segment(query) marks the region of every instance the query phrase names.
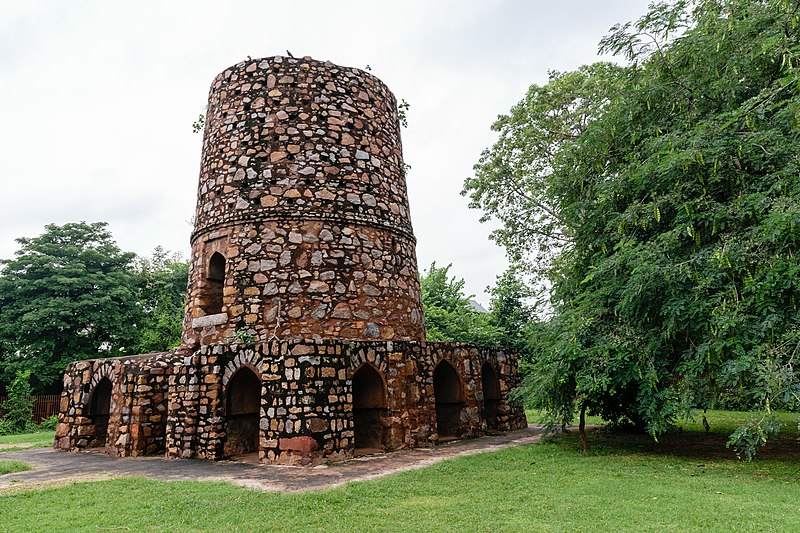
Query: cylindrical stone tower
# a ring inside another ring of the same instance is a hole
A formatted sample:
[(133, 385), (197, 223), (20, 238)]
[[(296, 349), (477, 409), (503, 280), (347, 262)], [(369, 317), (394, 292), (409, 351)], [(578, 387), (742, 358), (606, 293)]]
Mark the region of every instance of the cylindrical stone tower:
[(424, 340), (424, 332), (413, 231), (411, 227), (395, 96), (379, 79), (361, 70), (303, 58), (274, 57), (241, 62), (218, 75), (211, 86), (206, 121), (195, 224), (191, 239), (192, 255), (184, 335), (185, 346), (220, 342), (227, 338), (327, 338)]

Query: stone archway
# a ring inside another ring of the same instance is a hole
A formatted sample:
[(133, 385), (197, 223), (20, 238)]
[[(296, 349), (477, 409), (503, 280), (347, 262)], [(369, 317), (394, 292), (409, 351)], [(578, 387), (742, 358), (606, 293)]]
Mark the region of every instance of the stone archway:
[(437, 424), (437, 432), (440, 440), (459, 438), (462, 432), (461, 423), (461, 413), (465, 403), (462, 382), (455, 368), (448, 361), (441, 361), (434, 370), (434, 389)]
[(368, 364), (364, 364), (354, 373), (352, 381), (354, 429), (355, 448), (363, 450), (384, 450), (385, 425), (384, 421), (387, 413), (386, 390), (382, 377), (374, 367)]
[(261, 398), (261, 381), (259, 377), (251, 368), (244, 366), (236, 371), (227, 382), (225, 401), (226, 435), (223, 452), (225, 456), (231, 456), (242, 455), (258, 451), (259, 447), (259, 429)]
[(93, 390), (89, 402), (89, 410), (88, 415), (94, 428), (94, 437), (88, 446), (92, 447), (105, 447), (107, 443), (108, 430), (111, 408), (112, 384), (108, 378), (104, 377), (97, 382)]
[(500, 393), (500, 386), (498, 378), (493, 366), (489, 362), (485, 362), (482, 366), (481, 371), (481, 377), (483, 396), (483, 405), (482, 413), (489, 430), (496, 430), (498, 427), (498, 410), (501, 398)]

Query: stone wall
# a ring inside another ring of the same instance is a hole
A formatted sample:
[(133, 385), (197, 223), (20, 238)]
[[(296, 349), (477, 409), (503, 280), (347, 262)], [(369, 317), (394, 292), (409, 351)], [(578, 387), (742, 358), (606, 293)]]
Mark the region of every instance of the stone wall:
[[(244, 331), (262, 342), (272, 338), (327, 338), (424, 340), (424, 334), (414, 240), (410, 219), (395, 97), (383, 83), (367, 72), (303, 58), (274, 57), (238, 63), (216, 77), (210, 90), (198, 195), (184, 341), (188, 345), (219, 343), (236, 331)], [(211, 274), (210, 260), (216, 252), (225, 258), (224, 281)], [(223, 284), (221, 310), (214, 304), (219, 282)]]
[[(226, 404), (233, 378), (242, 370), (253, 373), (260, 381), (257, 446), (259, 461), (271, 463), (304, 464), (347, 458), (354, 453), (353, 374), (367, 364), (379, 374), (386, 399), (381, 448), (386, 451), (433, 444), (439, 441), (434, 376), (437, 365), (444, 360), (457, 371), (463, 396), (459, 421), (461, 438), (483, 435), (490, 429), (482, 412), (481, 367), (487, 363), (496, 369), (501, 396), (496, 431), (507, 431), (527, 425), (522, 410), (507, 403), (507, 394), (518, 382), (515, 358), (504, 352), (454, 343), (421, 343), (410, 341), (352, 341), (308, 339), (247, 345), (205, 345), (193, 353), (184, 351), (133, 358), (86, 361), (73, 364), (67, 372), (55, 447), (71, 450), (101, 445), (118, 456), (134, 456), (165, 452), (168, 457), (218, 460), (225, 457), (226, 439), (230, 437)], [(104, 377), (113, 383), (112, 412), (106, 443), (94, 443), (95, 426), (88, 408), (93, 391)]]
[[(165, 428), (167, 408), (168, 375), (170, 371), (173, 353), (156, 353), (130, 357), (80, 361), (70, 365), (65, 374), (54, 447), (66, 450), (76, 450), (86, 448), (103, 448), (109, 453), (120, 456), (133, 456), (157, 454), (165, 450)], [(110, 382), (111, 392), (106, 435), (104, 439), (97, 438), (96, 418), (91, 411), (92, 397), (103, 380)]]

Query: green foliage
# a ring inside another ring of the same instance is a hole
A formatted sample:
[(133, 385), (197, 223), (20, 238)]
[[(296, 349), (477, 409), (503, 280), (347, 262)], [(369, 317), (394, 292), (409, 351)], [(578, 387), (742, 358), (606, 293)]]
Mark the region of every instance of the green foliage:
[(242, 329), (237, 329), (226, 339), (229, 344), (233, 344), (250, 345), (256, 341), (256, 337), (250, 332), (246, 330)]
[(471, 300), (475, 297), (464, 293), (464, 280), (449, 276), (452, 265), (438, 268), (435, 262), (421, 275), (421, 293), (428, 339), (432, 341), (453, 341), (510, 348), (524, 355), (529, 347), (529, 336), (541, 325), (534, 320), (535, 305), (530, 303), (532, 292), (521, 277), (517, 269), (512, 268), (497, 277), (496, 283), (491, 289), (490, 311), (486, 312), (477, 311)]
[(60, 381), (64, 369), (69, 362), (84, 358), (129, 353), (135, 344), (137, 309), (134, 277), (129, 268), (134, 254), (120, 252), (104, 223), (82, 223), (46, 226), (44, 233), (38, 237), (17, 239), (20, 246), (14, 259), (2, 261), (3, 268), (0, 272), (0, 374), (6, 383), (20, 369), (31, 370), (35, 389), (40, 391), (52, 388)]
[(401, 102), (397, 104), (397, 110), (398, 120), (403, 128), (407, 128), (408, 126), (407, 114), (410, 109), (410, 105), (405, 99), (401, 99)]
[(744, 424), (737, 427), (731, 435), (726, 445), (732, 448), (736, 451), (737, 457), (751, 461), (758, 450), (767, 443), (768, 439), (777, 436), (780, 429), (780, 425), (775, 417), (771, 415), (768, 415), (756, 418), (751, 418)]
[(536, 305), (532, 303), (533, 292), (522, 278), (518, 268), (512, 267), (497, 277), (496, 283), (490, 290), (491, 295), (490, 304), (489, 323), (497, 329), (499, 337), (497, 342), (503, 346), (511, 348), (523, 356), (523, 361), (528, 361), (530, 357), (530, 339), (536, 338), (542, 324), (535, 319)]
[(474, 169), (475, 175), (465, 181), (462, 195), (469, 195), (470, 207), (483, 210), (482, 222), (495, 218), (502, 225), (491, 233), (491, 238), (507, 249), (510, 258), (541, 279), (558, 253), (573, 242), (574, 232), (567, 214), (561, 211), (557, 192), (569, 170), (562, 168), (560, 147), (576, 141), (592, 121), (608, 106), (610, 98), (624, 77), (624, 69), (606, 62), (583, 67), (574, 72), (551, 72), (548, 85), (531, 85), (523, 101), (513, 107), (508, 115), (501, 115), (491, 127), (500, 136), (492, 148), (484, 151)]
[(188, 262), (181, 259), (179, 255), (166, 252), (163, 248), (157, 247), (150, 258), (136, 258), (134, 265), (134, 273), (137, 279), (138, 300), (142, 316), (138, 330), (138, 339), (135, 350), (142, 353), (167, 350), (176, 347), (180, 342), (185, 297), (188, 280)]
[(150, 258), (135, 258), (134, 254), (120, 252), (105, 223), (81, 223), (46, 226), (44, 233), (38, 237), (17, 239), (20, 247), (13, 260), (2, 261), (3, 268), (0, 272), (0, 383), (8, 383), (18, 370), (31, 371), (34, 388), (38, 393), (56, 389), (66, 365), (75, 360), (165, 350), (175, 347), (180, 341), (184, 301), (188, 275), (188, 263), (157, 246)]
[(476, 311), (470, 302), (471, 296), (464, 295), (464, 279), (450, 278), (449, 271), (452, 265), (438, 268), (434, 262), (421, 276), (421, 293), (428, 341), (455, 341), (487, 345), (500, 343), (502, 336), (501, 331), (491, 323), (489, 314)]
[(31, 371), (18, 371), (14, 379), (7, 388), (7, 399), (0, 407), (3, 413), (3, 417), (0, 421), (0, 435), (26, 432), (34, 430), (33, 417), (33, 409), (35, 401), (33, 397), (33, 392), (30, 383)]
[(38, 426), (38, 430), (43, 431), (54, 431), (58, 423), (58, 415), (53, 415), (46, 418), (41, 421)]
[(193, 133), (199, 133), (204, 131), (205, 125), (205, 121), (206, 119), (205, 114), (202, 113), (198, 115), (198, 117), (192, 124), (192, 129)]
[(614, 423), (633, 423), (657, 438), (693, 408), (706, 408), (725, 398), (736, 398), (740, 407), (765, 412), (733, 434), (731, 443), (747, 458), (772, 432), (769, 413), (774, 409), (800, 409), (800, 380), (795, 370), (795, 356), (800, 348), (800, 138), (797, 134), (800, 116), (800, 14), (796, 3), (783, 0), (701, 0), (654, 4), (641, 20), (616, 27), (601, 43), (601, 51), (624, 56), (629, 66), (592, 65), (571, 73), (555, 73), (545, 87), (533, 86), (521, 103), (494, 125), (501, 138), (483, 155), (465, 189), (474, 205), (503, 224), (495, 236), (516, 263), (526, 266), (550, 291), (553, 314), (522, 390), (533, 407), (547, 409), (553, 423), (571, 420), (578, 405)]

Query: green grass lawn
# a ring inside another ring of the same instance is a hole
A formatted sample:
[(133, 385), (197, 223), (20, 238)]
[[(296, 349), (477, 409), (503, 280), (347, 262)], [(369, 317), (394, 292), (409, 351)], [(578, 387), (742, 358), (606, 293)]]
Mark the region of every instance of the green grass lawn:
[(297, 494), (263, 493), (219, 483), (189, 482), (160, 482), (131, 478), (31, 491), (17, 490), (0, 495), (0, 531), (90, 531), (123, 529), (185, 531), (208, 530), (241, 531), (573, 531), (732, 531), (797, 530), (800, 526), (800, 452), (793, 415), (786, 415), (786, 435), (770, 443), (753, 463), (738, 462), (724, 445), (729, 431), (749, 415), (741, 412), (709, 412), (712, 433), (704, 434), (698, 419), (655, 443), (646, 436), (600, 430), (590, 433), (591, 450), (588, 456), (579, 455), (575, 431), (538, 444), (456, 459), (418, 470), (320, 492)]
[[(709, 423), (711, 432), (731, 434), (735, 429), (752, 415), (746, 412), (719, 410), (711, 410), (706, 413), (706, 418)], [(788, 436), (798, 435), (798, 421), (800, 417), (799, 413), (776, 412), (776, 416), (781, 424), (781, 433)], [(694, 411), (692, 419), (679, 421), (677, 425), (681, 429), (686, 431), (705, 432), (702, 423), (702, 411)], [(537, 423), (541, 421), (541, 416), (539, 411), (527, 409), (526, 414), (529, 423)], [(603, 425), (607, 423), (599, 416), (586, 416), (586, 423), (592, 425)], [(573, 425), (577, 426), (577, 419), (573, 421)]]
[(31, 468), (28, 464), (21, 461), (7, 460), (0, 460), (0, 475), (23, 471), (28, 470)]
[(52, 445), (54, 436), (54, 431), (39, 431), (39, 432), (11, 435), (0, 436), (0, 453), (10, 451), (16, 451), (29, 448), (48, 447)]
[[(706, 416), (712, 432), (730, 434), (743, 422), (752, 415), (748, 413), (733, 411), (714, 410), (708, 412)], [(796, 413), (780, 412), (775, 413), (781, 425), (781, 433), (787, 436), (798, 436), (798, 420), (800, 414)], [(704, 431), (701, 423), (702, 411), (697, 411), (693, 420), (679, 423), (679, 427), (688, 431), (695, 431), (699, 432)]]

